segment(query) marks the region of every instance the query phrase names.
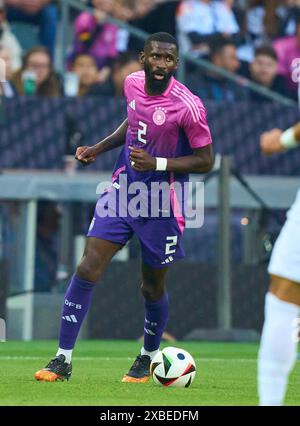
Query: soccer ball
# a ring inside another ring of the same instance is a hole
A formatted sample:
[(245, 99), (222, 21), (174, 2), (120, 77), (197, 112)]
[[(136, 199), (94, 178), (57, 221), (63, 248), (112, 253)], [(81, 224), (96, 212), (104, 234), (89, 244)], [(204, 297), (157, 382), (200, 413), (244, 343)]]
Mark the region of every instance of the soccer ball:
[(194, 379), (196, 372), (196, 365), (192, 356), (186, 351), (182, 349), (174, 347), (167, 347), (158, 352), (152, 360), (150, 367), (150, 373), (155, 384), (170, 387), (170, 386), (177, 387), (189, 387)]

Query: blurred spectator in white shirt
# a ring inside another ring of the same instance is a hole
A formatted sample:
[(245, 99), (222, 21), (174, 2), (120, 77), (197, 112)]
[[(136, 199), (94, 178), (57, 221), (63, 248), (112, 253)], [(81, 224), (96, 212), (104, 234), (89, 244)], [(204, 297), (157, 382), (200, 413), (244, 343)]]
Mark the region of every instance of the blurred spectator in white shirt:
[(179, 32), (180, 46), (183, 51), (197, 51), (198, 54), (209, 54), (209, 44), (221, 37), (231, 37), (239, 34), (240, 30), (239, 25), (232, 9), (233, 4), (233, 0), (184, 0), (180, 5), (178, 9), (177, 20)]
[(255, 50), (258, 46), (269, 44), (282, 33), (285, 21), (289, 12), (290, 5), (289, 4), (291, 0), (248, 0), (248, 4), (246, 10), (245, 28), (247, 36), (246, 43), (240, 47), (238, 53), (240, 59), (246, 62), (253, 62)]
[(277, 10), (279, 4), (278, 0), (249, 0), (249, 6), (246, 14), (247, 26), (247, 30), (255, 46), (257, 46), (270, 41), (279, 34), (280, 17)]
[(280, 31), (280, 36), (292, 36), (296, 33), (297, 20), (300, 14), (300, 0), (281, 0), (279, 5), (278, 11), (281, 17), (281, 22), (282, 20)]
[[(12, 58), (11, 51), (9, 50), (4, 46), (0, 44), (0, 60), (4, 61), (4, 74), (6, 75), (2, 75), (0, 76), (1, 78), (5, 77), (5, 81), (0, 82), (0, 96), (3, 96), (7, 98), (11, 98), (11, 97), (15, 96), (16, 92), (15, 88), (11, 81), (10, 81), (12, 77), (13, 72), (12, 65)], [(1, 75), (3, 71), (1, 68)]]
[(10, 53), (10, 57), (11, 67), (12, 71), (17, 71), (21, 67), (22, 59), (22, 49), (15, 35), (11, 32), (10, 27), (7, 21), (6, 16), (6, 12), (4, 2), (3, 0), (0, 0), (0, 44), (7, 49)]

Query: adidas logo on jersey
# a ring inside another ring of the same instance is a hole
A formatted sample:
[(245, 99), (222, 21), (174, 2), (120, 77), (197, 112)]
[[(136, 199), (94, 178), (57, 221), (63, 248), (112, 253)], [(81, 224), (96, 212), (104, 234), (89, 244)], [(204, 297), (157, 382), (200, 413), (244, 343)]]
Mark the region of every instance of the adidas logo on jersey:
[(135, 110), (135, 100), (132, 100), (129, 104), (129, 105), (131, 108), (131, 109)]
[(166, 264), (172, 262), (174, 260), (172, 256), (170, 256), (164, 261), (160, 263), (162, 264)]

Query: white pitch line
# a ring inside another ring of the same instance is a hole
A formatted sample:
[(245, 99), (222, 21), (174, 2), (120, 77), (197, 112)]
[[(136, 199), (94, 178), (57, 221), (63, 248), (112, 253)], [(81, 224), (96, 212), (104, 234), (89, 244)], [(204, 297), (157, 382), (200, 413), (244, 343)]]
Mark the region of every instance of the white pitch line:
[[(257, 362), (257, 359), (237, 358), (231, 358), (233, 359), (225, 358), (195, 358), (194, 357), (195, 361), (204, 362), (218, 362), (222, 361), (222, 362), (226, 361), (233, 362)], [(131, 361), (136, 358), (130, 357), (104, 357), (98, 356), (100, 357), (74, 357), (74, 361), (89, 361), (93, 360), (104, 361), (108, 361), (117, 360), (122, 361), (126, 360), (127, 361)], [(42, 360), (47, 357), (23, 356), (0, 356), (0, 361), (17, 361), (22, 360), (26, 361), (35, 360)]]
[[(76, 357), (72, 358), (75, 360), (82, 361), (99, 360), (102, 361), (121, 360), (132, 360), (135, 358), (117, 357), (103, 357), (99, 356), (101, 357)], [(43, 357), (39, 356), (40, 357), (32, 356), (0, 356), (0, 360), (37, 360), (44, 359), (47, 357)]]

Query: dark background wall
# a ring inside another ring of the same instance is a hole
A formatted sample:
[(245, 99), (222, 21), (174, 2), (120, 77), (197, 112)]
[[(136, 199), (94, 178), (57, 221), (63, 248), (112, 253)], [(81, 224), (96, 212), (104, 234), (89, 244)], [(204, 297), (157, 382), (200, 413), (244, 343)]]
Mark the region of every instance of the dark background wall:
[[(18, 98), (6, 101), (6, 125), (0, 125), (0, 143), (1, 147), (0, 168), (30, 168), (55, 169), (63, 167), (63, 153), (74, 153), (76, 148), (72, 143), (76, 140), (79, 144), (92, 145), (111, 132), (119, 125), (126, 115), (126, 106), (124, 100), (115, 98), (59, 99), (35, 99)], [(212, 133), (215, 153), (231, 154), (234, 158), (235, 164), (241, 173), (289, 175), (299, 175), (300, 150), (273, 156), (268, 158), (261, 155), (259, 144), (259, 135), (264, 131), (274, 127), (285, 128), (299, 120), (299, 110), (295, 108), (289, 108), (269, 102), (263, 103), (246, 102), (226, 103), (216, 103), (211, 101), (205, 103), (207, 110), (207, 117)], [(100, 157), (91, 165), (90, 170), (112, 170), (117, 154), (114, 150)], [(72, 138), (75, 133), (81, 134), (80, 138)]]
[[(140, 265), (139, 261), (130, 261), (128, 262), (113, 262), (105, 273), (101, 282), (96, 286), (89, 319), (89, 334), (91, 338), (138, 339), (143, 333), (144, 309), (142, 296), (140, 294), (139, 289), (141, 282)], [(171, 267), (167, 278), (170, 301), (170, 314), (167, 331), (179, 340), (196, 328), (213, 328), (217, 326), (217, 281), (215, 265), (206, 266), (186, 261), (181, 261)], [(268, 284), (268, 278), (265, 265), (247, 267), (233, 266), (232, 293), (232, 301), (233, 327), (254, 329), (260, 331), (263, 320), (264, 295)]]

